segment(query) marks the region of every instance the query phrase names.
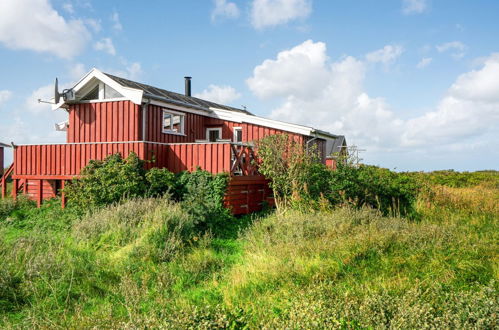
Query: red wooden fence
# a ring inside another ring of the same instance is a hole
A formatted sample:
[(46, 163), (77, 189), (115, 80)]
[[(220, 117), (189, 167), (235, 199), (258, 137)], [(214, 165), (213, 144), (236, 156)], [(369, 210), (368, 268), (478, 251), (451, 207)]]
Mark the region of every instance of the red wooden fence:
[(184, 170), (192, 171), (199, 167), (212, 173), (229, 172), (244, 175), (251, 175), (256, 174), (255, 170), (251, 167), (249, 161), (254, 158), (248, 147), (239, 145), (236, 154), (230, 143), (202, 143), (166, 144), (147, 142), (129, 142), (97, 143), (77, 143), (42, 145), (23, 145), (15, 147), (14, 156), (14, 173), (13, 178), (19, 179), (26, 178), (35, 178), (68, 179), (79, 174), (82, 168), (86, 166), (90, 160), (102, 160), (111, 154), (120, 153), (125, 157), (131, 152), (135, 152), (141, 159), (147, 160), (146, 167), (150, 168), (154, 167), (167, 168), (171, 171), (177, 173)]

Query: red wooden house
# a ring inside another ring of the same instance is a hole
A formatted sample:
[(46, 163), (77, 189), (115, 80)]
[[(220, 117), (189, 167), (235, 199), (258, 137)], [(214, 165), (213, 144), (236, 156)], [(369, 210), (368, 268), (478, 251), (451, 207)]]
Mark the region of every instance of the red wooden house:
[(67, 180), (72, 180), (91, 159), (102, 159), (111, 154), (119, 152), (125, 157), (133, 150), (141, 159), (152, 160), (146, 166), (166, 168), (174, 172), (193, 170), (199, 167), (212, 173), (229, 172), (231, 177), (225, 203), (237, 214), (247, 213), (261, 208), (262, 203), (271, 196), (265, 180), (251, 164), (253, 153), (251, 149), (252, 142), (272, 134), (288, 134), (306, 145), (315, 144), (322, 153), (325, 162), (327, 141), (335, 140), (337, 136), (314, 128), (277, 121), (256, 116), (247, 111), (207, 101), (191, 96), (190, 78), (186, 77), (184, 94), (175, 93), (118, 77), (93, 69), (72, 88), (65, 93), (63, 98), (54, 106), (54, 110), (67, 111), (70, 120), (56, 125), (58, 129), (67, 131), (67, 142), (60, 144), (26, 145), (14, 145), (14, 161), (4, 177), (11, 175), (13, 183), (12, 193), (14, 197), (21, 191), (40, 204), (42, 200), (56, 196)]

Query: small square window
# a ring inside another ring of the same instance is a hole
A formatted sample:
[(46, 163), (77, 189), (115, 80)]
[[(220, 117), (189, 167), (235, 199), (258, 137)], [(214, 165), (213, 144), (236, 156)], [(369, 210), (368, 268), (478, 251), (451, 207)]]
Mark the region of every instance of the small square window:
[(237, 143), (241, 143), (243, 139), (242, 132), (242, 128), (240, 127), (234, 127), (234, 136), (233, 141)]
[(163, 112), (163, 130), (162, 128), (163, 133), (185, 134), (184, 133), (184, 115), (182, 114), (172, 112), (165, 110)]
[(222, 138), (222, 130), (219, 126), (218, 128), (207, 128), (206, 131), (206, 140), (208, 140), (210, 142), (218, 142), (216, 141)]

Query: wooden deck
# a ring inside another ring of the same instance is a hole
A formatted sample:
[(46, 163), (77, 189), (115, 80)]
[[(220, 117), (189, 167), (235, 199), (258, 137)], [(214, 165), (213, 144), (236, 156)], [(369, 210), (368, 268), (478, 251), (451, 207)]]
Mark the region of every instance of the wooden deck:
[(166, 168), (175, 173), (186, 170), (192, 171), (199, 167), (214, 174), (225, 172), (234, 174), (249, 175), (256, 174), (255, 169), (251, 167), (251, 153), (246, 146), (226, 142), (214, 143), (175, 143), (171, 144), (148, 142), (97, 142), (93, 143), (75, 143), (40, 145), (21, 145), (16, 147), (14, 153), (14, 166), (13, 179), (70, 179), (78, 175), (90, 160), (102, 160), (113, 154), (119, 153), (126, 158), (131, 152), (135, 152), (140, 158), (148, 161), (145, 167), (150, 168), (155, 167)]
[(11, 176), (13, 180), (13, 198), (20, 192), (26, 194), (40, 205), (44, 199), (56, 197), (66, 181), (77, 177), (90, 160), (102, 160), (110, 155), (119, 153), (125, 158), (132, 152), (136, 153), (138, 157), (146, 161), (146, 168), (166, 168), (175, 173), (183, 171), (193, 171), (200, 168), (214, 174), (221, 173), (230, 173), (231, 177), (224, 203), (235, 214), (245, 214), (259, 210), (265, 205), (273, 205), (272, 195), (267, 182), (258, 172), (255, 162), (256, 158), (250, 146), (228, 142), (202, 143), (162, 143), (138, 141), (129, 142), (98, 142), (37, 145), (20, 145), (15, 147), (14, 154), (14, 162), (6, 175), (2, 177), (2, 195), (5, 196), (5, 180), (7, 176)]

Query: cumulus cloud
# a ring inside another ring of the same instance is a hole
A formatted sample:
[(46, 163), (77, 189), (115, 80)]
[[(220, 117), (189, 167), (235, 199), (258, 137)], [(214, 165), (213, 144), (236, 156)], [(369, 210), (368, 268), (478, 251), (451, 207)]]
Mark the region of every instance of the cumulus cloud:
[(311, 0), (253, 0), (251, 7), (251, 22), (254, 28), (261, 29), (287, 23), (293, 20), (306, 18), (312, 13), (312, 4)]
[[(249, 87), (255, 95), (261, 98), (269, 98), (273, 96), (282, 102), (271, 112), (271, 118), (317, 127), (334, 133), (347, 135), (350, 141), (373, 150), (428, 150), (432, 148), (458, 144), (466, 145), (468, 137), (477, 137), (483, 134), (493, 134), (493, 128), (499, 126), (499, 54), (491, 55), (479, 70), (472, 71), (459, 76), (441, 100), (434, 108), (420, 116), (403, 120), (384, 98), (369, 96), (363, 86), (366, 74), (366, 62), (350, 56), (344, 57), (332, 62), (326, 54), (326, 44), (309, 40), (291, 49), (280, 52), (275, 59), (267, 60), (255, 68), (253, 75), (247, 82)], [(310, 94), (302, 92), (310, 88), (309, 82), (322, 81), (314, 86), (315, 92)], [(289, 83), (290, 77), (299, 77)], [(310, 58), (315, 58), (312, 66)]]
[(428, 7), (427, 0), (403, 0), (402, 5), (402, 12), (407, 15), (414, 14), (420, 14), (426, 11)]
[(126, 59), (121, 58), (120, 60), (122, 65), (126, 68), (122, 69), (109, 68), (104, 70), (104, 71), (114, 75), (132, 80), (139, 80), (143, 73), (143, 72), (141, 64), (142, 63), (136, 62), (129, 63)]
[(441, 53), (450, 51), (452, 56), (457, 59), (459, 59), (463, 57), (464, 56), (467, 49), (467, 46), (461, 42), (457, 41), (451, 41), (453, 42), (449, 42), (441, 44), (436, 46), (437, 51)]
[(94, 45), (94, 49), (101, 51), (103, 51), (111, 55), (116, 55), (116, 51), (111, 38), (102, 38), (101, 40), (96, 42)]
[(90, 34), (82, 20), (76, 19), (67, 20), (58, 13), (51, 5), (48, 0), (2, 0), (0, 3), (0, 43), (11, 49), (25, 49), (40, 52), (45, 52), (53, 54), (59, 57), (68, 59), (73, 57), (80, 53), (90, 38)]
[(12, 92), (8, 90), (0, 90), (0, 107), (1, 107), (3, 103), (7, 102), (11, 97), (12, 96)]
[(62, 8), (66, 11), (71, 14), (74, 14), (74, 8), (72, 4), (68, 2), (62, 4)]
[(278, 54), (276, 59), (268, 59), (254, 69), (252, 78), (247, 79), (247, 83), (251, 90), (259, 97), (263, 99), (271, 97), (288, 95), (290, 94), (302, 97), (310, 96), (314, 96), (319, 89), (326, 83), (329, 77), (328, 73), (324, 69), (324, 64), (327, 60), (326, 49), (325, 43), (319, 42), (315, 43), (310, 40), (308, 40), (303, 43), (289, 50), (282, 51)]
[(417, 68), (420, 69), (424, 68), (431, 64), (432, 60), (433, 59), (429, 57), (425, 57), (420, 60), (417, 65)]
[(241, 94), (236, 91), (236, 89), (230, 86), (221, 86), (210, 84), (208, 88), (204, 90), (200, 93), (193, 95), (198, 98), (203, 99), (217, 103), (225, 104), (229, 104), (237, 99), (241, 97)]
[(37, 102), (40, 99), (46, 101), (50, 101), (54, 96), (54, 84), (50, 84), (41, 87), (35, 90), (26, 98), (25, 103), (27, 110), (33, 114), (40, 114), (46, 111), (51, 111), (51, 107), (50, 104)]
[(366, 55), (366, 58), (368, 62), (376, 63), (380, 63), (387, 64), (395, 60), (404, 52), (404, 48), (399, 45), (386, 45), (381, 49), (371, 52)]
[(114, 11), (111, 16), (111, 20), (113, 24), (112, 27), (114, 30), (118, 31), (122, 31), (123, 29), (123, 27), (120, 20), (119, 13), (115, 11)]
[(216, 22), (217, 18), (224, 18), (235, 19), (239, 17), (240, 13), (238, 6), (233, 2), (232, 2), (225, 0), (214, 0), (214, 4), (215, 6), (212, 12), (211, 16), (211, 20)]

